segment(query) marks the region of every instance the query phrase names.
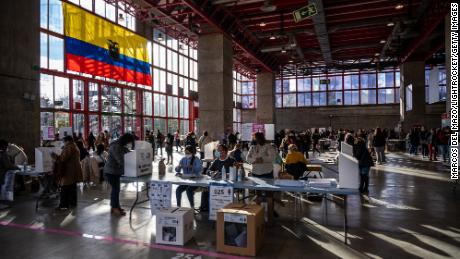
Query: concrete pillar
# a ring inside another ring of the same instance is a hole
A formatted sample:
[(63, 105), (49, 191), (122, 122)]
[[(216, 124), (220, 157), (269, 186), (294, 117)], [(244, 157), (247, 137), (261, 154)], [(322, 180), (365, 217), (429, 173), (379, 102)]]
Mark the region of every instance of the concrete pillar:
[(262, 72), (257, 75), (257, 102), (256, 117), (258, 123), (271, 124), (275, 124), (275, 77), (273, 73), (266, 72)]
[[(405, 63), (401, 65), (401, 82), (400, 97), (401, 95), (400, 109), (401, 121), (403, 122), (403, 126), (405, 130), (410, 129), (412, 125), (417, 124), (424, 124), (426, 111), (425, 106), (426, 106), (425, 99), (425, 65), (424, 61), (411, 61)], [(412, 110), (406, 111), (407, 104), (406, 89), (409, 85), (412, 85)]]
[(0, 98), (1, 102), (0, 109), (0, 137), (23, 146), (29, 157), (33, 160), (34, 152), (34, 148), (40, 145), (40, 118), (39, 71), (40, 49), (39, 20), (40, 0), (19, 0), (17, 1), (5, 1), (0, 9), (0, 33), (1, 37), (0, 44)]
[(232, 42), (223, 35), (218, 33), (204, 35), (199, 37), (198, 46), (198, 67), (199, 109), (200, 131), (207, 131), (213, 139), (219, 140), (222, 138), (225, 131), (233, 128), (233, 77), (232, 73), (233, 65), (233, 55)]

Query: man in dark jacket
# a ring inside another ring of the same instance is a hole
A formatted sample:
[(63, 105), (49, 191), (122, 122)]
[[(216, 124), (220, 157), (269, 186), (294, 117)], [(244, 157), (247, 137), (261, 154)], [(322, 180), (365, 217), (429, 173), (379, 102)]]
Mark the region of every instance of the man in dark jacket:
[(361, 193), (368, 193), (369, 177), (370, 168), (374, 165), (373, 159), (372, 158), (366, 146), (364, 138), (358, 137), (354, 146), (353, 150), (354, 156), (358, 161), (359, 165), (360, 177), (360, 185), (359, 189)]

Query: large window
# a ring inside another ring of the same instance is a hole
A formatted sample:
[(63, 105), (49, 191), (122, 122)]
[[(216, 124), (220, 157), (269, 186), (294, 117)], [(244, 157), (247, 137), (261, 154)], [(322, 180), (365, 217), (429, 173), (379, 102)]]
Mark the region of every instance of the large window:
[(399, 70), (392, 69), (383, 71), (365, 71), (353, 73), (342, 73), (323, 75), (284, 77), (281, 75), (276, 79), (275, 88), (276, 95), (275, 100), (275, 107), (280, 108), (323, 106), (362, 105), (389, 104), (399, 103)]
[[(107, 130), (113, 140), (126, 132), (133, 132), (140, 137), (144, 136), (145, 131), (160, 129), (164, 134), (168, 131), (179, 129), (183, 134), (193, 128), (194, 119), (189, 106), (192, 98), (190, 92), (198, 92), (198, 75), (197, 50), (192, 47), (169, 36), (167, 31), (152, 30), (154, 35), (148, 45), (153, 81), (152, 87), (80, 73), (67, 71), (64, 46), (64, 21), (62, 9), (62, 2), (58, 0), (40, 0), (40, 90), (41, 126), (71, 127), (77, 132), (81, 132), (86, 138), (91, 130), (95, 135), (102, 131)], [(134, 31), (136, 27), (135, 10), (123, 1), (87, 0), (67, 0), (109, 21), (120, 25)]]

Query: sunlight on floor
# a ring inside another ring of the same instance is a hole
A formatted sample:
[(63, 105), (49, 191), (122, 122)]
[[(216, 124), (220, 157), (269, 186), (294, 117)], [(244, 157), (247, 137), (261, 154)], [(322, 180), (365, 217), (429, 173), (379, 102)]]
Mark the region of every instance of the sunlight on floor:
[(412, 235), (420, 241), (439, 250), (443, 251), (443, 252), (448, 254), (453, 257), (460, 255), (460, 247), (455, 246), (448, 243), (432, 237), (413, 231), (400, 227), (401, 230)]
[(419, 177), (434, 180), (444, 181), (449, 182), (451, 181), (448, 174), (443, 175), (439, 173), (433, 173), (435, 172), (419, 169), (411, 169), (402, 167), (398, 167), (393, 165), (389, 166), (381, 165), (380, 166), (374, 169), (374, 170), (405, 175)]
[[(380, 200), (366, 195), (362, 198), (370, 203), (370, 205), (377, 204), (375, 205), (383, 206), (390, 209), (411, 210), (422, 210), (420, 209), (415, 207), (399, 204), (393, 204), (383, 200)], [(364, 203), (363, 206), (365, 206)]]

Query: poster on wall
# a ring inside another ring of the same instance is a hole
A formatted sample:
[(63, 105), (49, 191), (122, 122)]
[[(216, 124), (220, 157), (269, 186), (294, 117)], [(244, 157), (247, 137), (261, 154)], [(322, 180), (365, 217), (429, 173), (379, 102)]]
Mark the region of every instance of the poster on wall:
[(42, 129), (42, 140), (48, 141), (49, 140), (54, 140), (55, 136), (54, 126), (43, 126)]
[(241, 140), (244, 141), (251, 141), (252, 139), (252, 132), (253, 128), (252, 123), (243, 123), (242, 125)]
[(263, 124), (253, 123), (252, 126), (252, 132), (255, 133), (259, 132), (264, 134), (265, 136), (265, 125)]
[(275, 138), (275, 125), (273, 124), (266, 124), (264, 125), (265, 129), (265, 136), (266, 140), (273, 141)]
[(217, 215), (217, 211), (227, 205), (233, 202), (233, 186), (229, 184), (228, 184), (211, 183), (210, 186), (209, 190), (210, 194), (209, 201), (209, 220), (216, 220)]

